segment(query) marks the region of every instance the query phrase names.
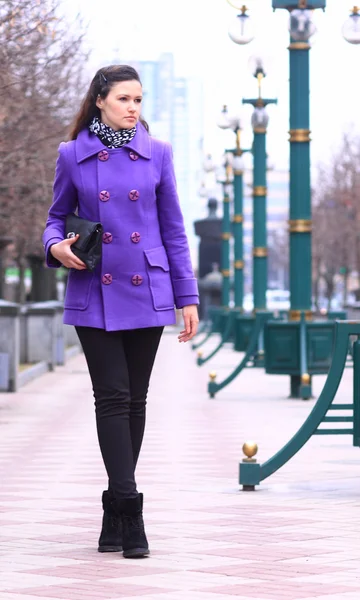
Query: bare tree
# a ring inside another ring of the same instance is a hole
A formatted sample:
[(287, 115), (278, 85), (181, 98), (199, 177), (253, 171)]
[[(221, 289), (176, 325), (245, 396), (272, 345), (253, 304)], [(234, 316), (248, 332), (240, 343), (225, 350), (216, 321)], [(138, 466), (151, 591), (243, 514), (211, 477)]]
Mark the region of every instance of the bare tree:
[(278, 285), (282, 284), (287, 289), (289, 286), (289, 237), (284, 224), (284, 228), (269, 232), (268, 235), (268, 250), (269, 254), (268, 263), (268, 279), (270, 283), (272, 282)]
[(354, 259), (354, 248), (353, 244), (354, 232), (353, 222), (350, 217), (348, 209), (331, 197), (326, 195), (314, 208), (313, 213), (314, 234), (313, 239), (313, 272), (315, 305), (318, 305), (320, 281), (322, 279), (325, 285), (325, 295), (328, 301), (328, 309), (330, 308), (335, 289), (336, 278), (340, 273), (344, 273), (345, 289), (347, 285), (347, 277), (352, 267)]
[[(41, 235), (51, 197), (52, 180), (59, 142), (65, 138), (69, 121), (79, 101), (79, 89), (81, 85), (85, 56), (82, 50), (82, 34), (71, 34), (62, 20), (57, 17), (57, 5), (55, 0), (9, 0), (0, 7), (0, 236), (10, 234), (14, 240), (14, 257), (22, 276), (28, 255), (42, 256)], [(24, 288), (22, 284), (18, 300), (24, 302)]]
[(359, 196), (360, 170), (358, 163), (360, 158), (360, 140), (345, 133), (341, 146), (328, 166), (320, 166), (318, 174), (318, 183), (314, 191), (313, 222), (314, 227), (313, 242), (313, 286), (316, 306), (318, 303), (319, 291), (321, 279), (325, 285), (325, 294), (328, 300), (329, 309), (335, 289), (336, 277), (341, 273), (344, 278), (344, 296), (346, 300), (348, 275), (357, 263), (359, 272), (360, 262), (359, 228), (360, 222), (360, 200)]

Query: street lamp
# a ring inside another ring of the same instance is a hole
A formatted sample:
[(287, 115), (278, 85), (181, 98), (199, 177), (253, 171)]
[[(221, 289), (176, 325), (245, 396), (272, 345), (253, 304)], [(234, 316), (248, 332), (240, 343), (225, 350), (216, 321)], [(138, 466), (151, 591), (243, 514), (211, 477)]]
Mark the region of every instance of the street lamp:
[(241, 147), (240, 141), (241, 129), (241, 123), (239, 117), (229, 117), (226, 105), (224, 105), (217, 123), (220, 128), (233, 130), (236, 137), (236, 147), (228, 152), (231, 157), (233, 191), (234, 195), (233, 233), (234, 239), (234, 308), (242, 311), (243, 307), (244, 287), (244, 275), (243, 238), (243, 175), (244, 167), (242, 155), (244, 151)]
[(251, 59), (252, 74), (257, 79), (258, 87), (258, 98), (243, 99), (243, 104), (251, 104), (254, 108), (251, 120), (254, 134), (253, 151), (254, 166), (253, 171), (253, 287), (254, 311), (266, 310), (267, 270), (267, 233), (266, 229), (267, 219), (266, 205), (267, 201), (267, 182), (266, 173), (267, 169), (266, 136), (269, 119), (266, 109), (267, 104), (276, 104), (278, 100), (262, 98), (262, 83), (266, 75), (262, 59), (258, 57)]
[(207, 198), (208, 196), (208, 192), (204, 181), (202, 181), (200, 187), (198, 191), (198, 195), (202, 198)]
[(251, 19), (247, 14), (246, 15), (248, 8), (244, 5), (240, 7), (236, 6), (236, 4), (229, 0), (227, 0), (230, 5), (238, 9), (240, 8), (241, 13), (237, 15), (235, 19), (231, 24), (229, 30), (229, 36), (232, 41), (240, 45), (245, 45), (251, 42), (254, 38), (254, 33)]
[(206, 173), (210, 173), (214, 171), (215, 169), (215, 165), (211, 154), (207, 154), (203, 162), (203, 168)]
[(223, 207), (222, 228), (221, 259), (222, 287), (222, 306), (224, 309), (228, 309), (230, 304), (230, 248), (231, 230), (230, 209), (232, 173), (232, 169), (226, 153), (225, 155), (225, 161), (220, 173), (217, 175), (217, 181), (222, 185), (223, 191)]
[(230, 125), (230, 124), (227, 105), (223, 105), (223, 107), (219, 116), (217, 120), (217, 126), (222, 129), (228, 129)]
[[(308, 349), (321, 343), (330, 363), (331, 353), (331, 344), (324, 345), (324, 335), (320, 327), (309, 330), (307, 323), (312, 317), (311, 239), (312, 235), (310, 165), (309, 55), (310, 45), (309, 40), (316, 30), (311, 18), (313, 9), (325, 9), (327, 0), (272, 0), (273, 9), (284, 9), (290, 12), (289, 26), (290, 34), (289, 54), (290, 58), (290, 90), (290, 187), (289, 191), (290, 203), (289, 237), (290, 241), (290, 302), (289, 321), (280, 323), (268, 322), (266, 326), (265, 354), (267, 358), (265, 364), (267, 373), (289, 374), (291, 378), (291, 397), (309, 398), (311, 394), (311, 380), (308, 370), (318, 373), (324, 372), (324, 361), (320, 365)], [(253, 123), (258, 124), (262, 118), (266, 122), (265, 112), (261, 110), (253, 114)], [(259, 97), (254, 103), (254, 108), (265, 109), (264, 105)], [(324, 323), (329, 329), (330, 324)], [(285, 346), (289, 350), (284, 352)], [(357, 15), (358, 11), (352, 10)]]
[(342, 29), (343, 36), (346, 41), (352, 44), (360, 44), (360, 7), (354, 6), (349, 17), (345, 22)]

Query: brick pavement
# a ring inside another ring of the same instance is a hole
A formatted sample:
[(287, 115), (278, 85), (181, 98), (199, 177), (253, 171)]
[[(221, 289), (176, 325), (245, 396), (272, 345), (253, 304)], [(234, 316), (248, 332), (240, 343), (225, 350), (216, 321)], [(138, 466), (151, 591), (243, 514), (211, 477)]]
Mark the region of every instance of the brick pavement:
[[(215, 366), (221, 379), (241, 357), (226, 348), (208, 365), (198, 368), (190, 348), (179, 344), (172, 333), (163, 337), (149, 395), (147, 432), (138, 471), (138, 483), (145, 496), (145, 520), (152, 553), (150, 558), (139, 561), (124, 560), (120, 554), (100, 554), (95, 550), (101, 518), (100, 495), (106, 481), (97, 446), (90, 384), (82, 354), (64, 366), (25, 386), (18, 394), (0, 394), (0, 522), (0, 600), (128, 600), (137, 596), (149, 600), (267, 600), (360, 600), (360, 458), (349, 437), (315, 437), (290, 463), (261, 485), (256, 493), (240, 493), (237, 480), (242, 441), (253, 438), (260, 444), (259, 460), (266, 460), (290, 438), (308, 414), (314, 402), (287, 400), (288, 378), (264, 375), (263, 371), (249, 369), (213, 401), (206, 394), (208, 371)], [(351, 395), (351, 370), (347, 370), (337, 401), (348, 401)], [(320, 390), (324, 377), (316, 378), (316, 393)]]

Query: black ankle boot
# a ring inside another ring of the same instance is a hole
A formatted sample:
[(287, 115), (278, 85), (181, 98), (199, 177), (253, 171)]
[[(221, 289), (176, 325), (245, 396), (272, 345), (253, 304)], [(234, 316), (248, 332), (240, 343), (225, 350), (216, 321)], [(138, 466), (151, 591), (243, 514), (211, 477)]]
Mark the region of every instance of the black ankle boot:
[(122, 550), (122, 527), (121, 518), (117, 512), (115, 500), (112, 496), (109, 491), (104, 491), (102, 495), (102, 501), (104, 513), (102, 523), (102, 528), (98, 544), (98, 552), (118, 552)]
[(143, 495), (139, 493), (138, 497), (125, 499), (119, 502), (119, 511), (121, 515), (122, 525), (122, 533), (123, 537), (122, 541), (124, 558), (140, 558), (148, 555), (150, 552), (145, 532), (142, 512), (143, 506)]

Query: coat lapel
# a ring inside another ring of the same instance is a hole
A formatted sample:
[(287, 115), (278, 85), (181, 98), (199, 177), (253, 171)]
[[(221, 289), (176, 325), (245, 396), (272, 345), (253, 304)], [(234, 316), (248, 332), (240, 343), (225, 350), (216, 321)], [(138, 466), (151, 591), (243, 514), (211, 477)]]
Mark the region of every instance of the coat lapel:
[(132, 140), (128, 143), (124, 147), (129, 149), (135, 152), (144, 158), (149, 159), (151, 158), (151, 142), (149, 134), (143, 125), (139, 122), (137, 125), (137, 129), (136, 134)]

